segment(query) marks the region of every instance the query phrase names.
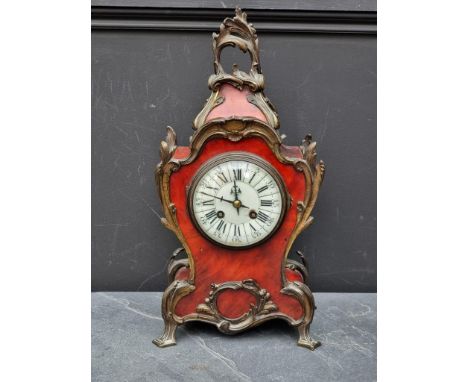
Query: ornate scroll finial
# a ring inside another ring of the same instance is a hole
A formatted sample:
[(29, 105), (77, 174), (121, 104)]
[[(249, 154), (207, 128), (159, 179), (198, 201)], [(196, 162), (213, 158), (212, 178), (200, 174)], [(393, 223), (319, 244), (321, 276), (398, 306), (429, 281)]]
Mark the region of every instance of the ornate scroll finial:
[[(254, 92), (264, 89), (264, 81), (260, 66), (259, 57), (258, 40), (256, 31), (252, 24), (247, 22), (247, 14), (237, 7), (235, 18), (226, 18), (221, 25), (219, 33), (213, 33), (214, 73), (209, 79), (209, 87), (212, 91), (218, 89), (221, 83), (228, 82), (241, 89), (245, 84)], [(249, 53), (251, 60), (251, 68), (248, 74), (238, 69), (235, 64), (233, 68), (233, 73), (226, 73), (221, 64), (221, 50), (227, 46), (237, 47), (245, 53)]]
[[(263, 114), (265, 118), (261, 118), (270, 128), (279, 129), (279, 118), (273, 105), (267, 97), (263, 94), (264, 84), (264, 79), (260, 66), (258, 42), (256, 31), (252, 24), (247, 22), (247, 14), (237, 7), (234, 18), (226, 18), (220, 26), (219, 33), (213, 33), (213, 38), (212, 43), (214, 58), (214, 73), (208, 78), (208, 85), (212, 93), (203, 108), (193, 121), (193, 129), (199, 131), (209, 120), (214, 118), (209, 118), (211, 111), (226, 101), (225, 95), (222, 89), (224, 84), (228, 84), (242, 91), (248, 88), (249, 92), (245, 97), (247, 102), (253, 105)], [(251, 64), (249, 74), (239, 69), (235, 63), (233, 66), (232, 73), (227, 73), (222, 66), (221, 61), (221, 50), (227, 46), (238, 47), (244, 53), (248, 52), (251, 60)], [(241, 109), (240, 114), (231, 114), (239, 118), (255, 118), (259, 117), (255, 113), (247, 115), (241, 113), (246, 111)], [(215, 117), (220, 119), (220, 114)]]

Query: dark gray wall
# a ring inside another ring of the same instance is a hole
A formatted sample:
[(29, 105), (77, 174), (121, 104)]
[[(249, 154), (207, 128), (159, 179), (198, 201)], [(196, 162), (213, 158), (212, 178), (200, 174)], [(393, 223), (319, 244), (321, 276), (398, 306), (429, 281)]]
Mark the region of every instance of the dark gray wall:
[[(153, 171), (159, 160), (159, 142), (165, 135), (166, 124), (176, 128), (180, 144), (187, 144), (191, 129), (191, 122), (208, 96), (207, 79), (212, 70), (211, 32), (215, 31), (224, 17), (233, 15), (232, 9), (218, 10), (209, 2), (200, 2), (200, 7), (190, 12), (187, 2), (182, 10), (174, 10), (159, 2), (161, 8), (115, 8), (110, 1), (93, 3), (107, 7), (93, 7), (92, 59), (92, 290), (163, 290), (166, 285), (165, 269), (169, 255), (179, 245), (174, 235), (160, 224), (161, 207), (155, 192)], [(275, 2), (277, 10), (252, 10), (250, 20), (257, 28), (260, 43), (262, 67), (267, 82), (266, 93), (279, 111), (282, 133), (287, 135), (287, 144), (298, 144), (306, 133), (311, 132), (317, 141), (319, 156), (327, 163), (327, 173), (315, 213), (315, 222), (296, 242), (294, 248), (305, 252), (311, 268), (311, 286), (314, 291), (376, 292), (376, 17), (372, 2), (362, 2), (367, 8), (358, 12), (349, 10), (324, 13), (304, 8), (292, 14), (285, 10), (288, 2)], [(339, 0), (327, 4), (340, 8)]]

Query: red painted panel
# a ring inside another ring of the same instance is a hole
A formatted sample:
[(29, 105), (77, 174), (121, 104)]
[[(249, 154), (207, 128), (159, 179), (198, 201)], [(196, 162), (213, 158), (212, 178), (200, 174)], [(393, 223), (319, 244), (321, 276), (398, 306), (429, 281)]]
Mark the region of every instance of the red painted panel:
[[(299, 271), (295, 271), (288, 268), (286, 268), (285, 271), (285, 275), (287, 280), (291, 282), (296, 281), (304, 282), (302, 275)], [(188, 280), (189, 276), (189, 269), (186, 267), (182, 267), (176, 272), (175, 279), (178, 280)]]
[(247, 96), (253, 93), (246, 87), (240, 90), (228, 84), (223, 84), (219, 90), (219, 95), (224, 97), (224, 102), (211, 110), (206, 119), (208, 121), (218, 118), (224, 118), (237, 117), (241, 118), (248, 117), (252, 117), (266, 122), (266, 118), (262, 112), (254, 105), (249, 102), (248, 103)]
[[(231, 281), (238, 281), (250, 278), (256, 280), (260, 286), (270, 292), (272, 301), (277, 305), (280, 311), (295, 319), (299, 319), (302, 315), (302, 309), (300, 303), (293, 297), (280, 293), (281, 286), (281, 270), (284, 252), (288, 240), (295, 226), (298, 201), (303, 201), (305, 190), (305, 179), (303, 174), (295, 170), (293, 166), (283, 164), (278, 161), (265, 142), (260, 138), (248, 138), (237, 142), (233, 142), (223, 139), (214, 139), (208, 142), (196, 161), (181, 168), (171, 176), (170, 185), (171, 199), (177, 207), (177, 218), (181, 229), (191, 250), (195, 267), (195, 290), (180, 300), (176, 308), (176, 315), (183, 316), (195, 312), (197, 305), (204, 302), (210, 291), (210, 284)], [(231, 151), (245, 151), (260, 156), (274, 166), (283, 178), (287, 189), (292, 199), (292, 205), (285, 215), (283, 222), (276, 233), (266, 242), (247, 250), (238, 250), (219, 247), (204, 238), (197, 230), (190, 218), (187, 206), (187, 193), (190, 181), (201, 165), (213, 157)], [(286, 148), (290, 153), (289, 157), (301, 155), (298, 148)], [(187, 149), (178, 146), (176, 155), (181, 155)], [(232, 299), (232, 304), (237, 305), (236, 299)]]
[(184, 266), (177, 270), (174, 279), (179, 280), (188, 280), (189, 276), (190, 276), (190, 272), (188, 268)]
[(251, 304), (255, 304), (256, 300), (254, 296), (250, 293), (244, 290), (227, 290), (220, 292), (217, 298), (217, 307), (220, 314), (227, 318), (237, 318), (248, 312), (251, 307), (250, 303)]
[(285, 271), (285, 275), (288, 281), (292, 282), (294, 281), (298, 281), (302, 282), (304, 281), (302, 275), (299, 271), (292, 270), (288, 268), (286, 268)]
[(181, 160), (189, 156), (190, 152), (190, 148), (186, 146), (178, 146), (175, 152), (174, 151), (173, 159)]

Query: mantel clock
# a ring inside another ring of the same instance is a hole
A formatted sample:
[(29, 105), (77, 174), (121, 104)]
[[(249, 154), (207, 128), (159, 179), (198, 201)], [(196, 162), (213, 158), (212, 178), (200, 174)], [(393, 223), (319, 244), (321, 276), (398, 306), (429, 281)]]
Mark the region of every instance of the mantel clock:
[[(313, 296), (306, 282), (308, 274), (304, 257), (298, 252), (302, 261), (290, 259), (288, 255), (297, 236), (313, 222), (311, 216), (324, 175), (324, 163), (316, 160), (316, 145), (308, 134), (300, 146), (288, 146), (283, 143), (284, 136), (279, 134), (279, 119), (274, 107), (264, 93), (264, 78), (260, 67), (258, 41), (255, 28), (247, 22), (246, 14), (237, 8), (235, 17), (223, 20), (219, 33), (213, 35), (214, 71), (208, 81), (211, 95), (193, 123), (194, 132), (188, 147), (177, 146), (175, 131), (168, 126), (166, 139), (161, 142), (160, 151), (161, 161), (156, 170), (158, 189), (165, 216), (161, 222), (178, 237), (183, 247), (175, 249), (168, 266), (169, 284), (162, 297), (162, 312), (165, 328), (161, 337), (152, 341), (159, 347), (174, 345), (177, 326), (190, 321), (201, 321), (213, 324), (223, 333), (235, 334), (274, 318), (286, 320), (291, 326), (297, 327), (299, 335), (298, 345), (314, 350), (320, 343), (310, 338), (309, 331), (315, 308)], [(250, 73), (245, 73), (234, 65), (231, 73), (225, 72), (220, 61), (222, 48), (231, 45), (249, 53), (251, 61)]]

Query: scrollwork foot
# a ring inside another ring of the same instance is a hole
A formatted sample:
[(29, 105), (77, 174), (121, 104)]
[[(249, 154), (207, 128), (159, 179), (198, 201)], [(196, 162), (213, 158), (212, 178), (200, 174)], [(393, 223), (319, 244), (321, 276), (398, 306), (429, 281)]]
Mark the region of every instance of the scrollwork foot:
[(299, 338), (297, 343), (299, 347), (300, 346), (301, 346), (313, 351), (314, 350), (321, 345), (321, 341), (313, 340), (310, 336), (309, 332), (310, 326), (310, 321), (309, 323), (298, 326)]
[(161, 348), (167, 347), (169, 346), (176, 345), (175, 334), (175, 332), (177, 328), (177, 324), (171, 320), (165, 320), (165, 324), (164, 333), (158, 338), (153, 340), (152, 343)]

